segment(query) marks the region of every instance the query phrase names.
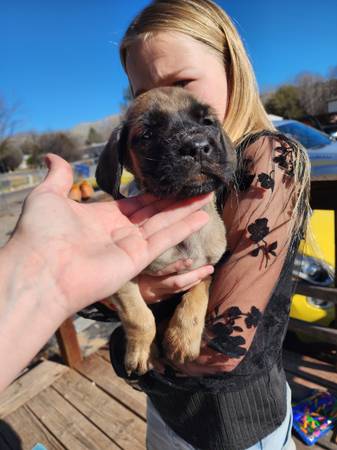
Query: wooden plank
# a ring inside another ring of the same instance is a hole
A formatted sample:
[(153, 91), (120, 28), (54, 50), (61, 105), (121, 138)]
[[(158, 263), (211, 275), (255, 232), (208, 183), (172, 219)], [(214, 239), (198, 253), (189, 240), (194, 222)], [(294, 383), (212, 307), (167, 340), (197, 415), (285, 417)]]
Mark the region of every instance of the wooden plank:
[(289, 330), (303, 333), (309, 335), (314, 336), (318, 339), (324, 342), (332, 344), (337, 345), (337, 330), (332, 328), (322, 326), (314, 324), (315, 323), (310, 323), (295, 319), (290, 319), (289, 321), (288, 328)]
[(71, 317), (62, 324), (56, 332), (56, 336), (60, 349), (61, 354), (65, 363), (70, 367), (76, 367), (82, 360), (81, 349), (77, 338), (77, 334)]
[(81, 365), (76, 368), (80, 373), (97, 384), (100, 388), (113, 397), (119, 402), (124, 405), (144, 420), (146, 420), (146, 398), (144, 393), (135, 390), (125, 383), (126, 382), (116, 376), (111, 366), (112, 365), (95, 353), (83, 361)]
[(331, 175), (329, 176), (313, 177), (311, 181), (311, 193), (310, 204), (313, 209), (320, 209), (337, 210), (337, 179), (336, 175)]
[(333, 302), (333, 303), (337, 304), (337, 288), (332, 288), (316, 286), (307, 283), (302, 281), (295, 282), (295, 293), (316, 298)]
[(49, 387), (36, 396), (27, 403), (27, 407), (35, 414), (52, 435), (56, 436), (65, 448), (71, 450), (116, 450), (120, 448), (115, 444), (104, 434), (54, 390)]
[(327, 387), (307, 380), (304, 378), (293, 373), (286, 371), (286, 377), (292, 392), (292, 403), (296, 403), (312, 394), (312, 390), (326, 391)]
[[(337, 174), (327, 174), (323, 175), (313, 175), (311, 178), (312, 183), (315, 184), (324, 182), (328, 181), (329, 182), (337, 182)], [(315, 185), (314, 188), (316, 187)]]
[(71, 371), (63, 377), (56, 381), (52, 387), (78, 410), (84, 415), (109, 437), (119, 446), (124, 449), (141, 450), (145, 449), (146, 425), (144, 421), (100, 389), (96, 385), (74, 371)]
[[(65, 450), (65, 447), (62, 446), (48, 430), (32, 413), (26, 406), (23, 406), (7, 417), (6, 418), (6, 422), (11, 428), (13, 430), (12, 434), (4, 431), (5, 438), (10, 444), (13, 449), (31, 450), (37, 443), (41, 443), (49, 450)], [(0, 435), (3, 431), (1, 425), (0, 426)]]
[(331, 391), (337, 393), (337, 374), (333, 365), (317, 360), (313, 358), (297, 354), (293, 352), (285, 351), (283, 361), (286, 372), (298, 375), (298, 376), (321, 386), (327, 387)]
[(97, 354), (98, 355), (104, 359), (109, 363), (110, 363), (110, 356), (108, 348), (104, 347), (103, 347), (96, 352)]
[(70, 370), (65, 366), (49, 361), (44, 361), (17, 380), (4, 391), (0, 396), (0, 419), (13, 412), (32, 398), (42, 390), (49, 386), (57, 379)]

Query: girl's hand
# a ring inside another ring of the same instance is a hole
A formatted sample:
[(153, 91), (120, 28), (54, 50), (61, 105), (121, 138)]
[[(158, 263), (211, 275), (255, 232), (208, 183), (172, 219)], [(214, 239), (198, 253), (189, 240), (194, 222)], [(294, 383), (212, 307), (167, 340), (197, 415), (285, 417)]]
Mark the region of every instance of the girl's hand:
[[(203, 266), (199, 268), (189, 271), (188, 270), (193, 263), (191, 259), (187, 259), (185, 260), (180, 260), (170, 265), (163, 270), (158, 272), (154, 275), (143, 274), (138, 276), (138, 282), (140, 291), (144, 299), (148, 303), (152, 303), (167, 298), (172, 295), (177, 293), (186, 291), (198, 284), (203, 279), (210, 275), (214, 272), (214, 267), (210, 265)], [(187, 272), (179, 273), (183, 271)]]

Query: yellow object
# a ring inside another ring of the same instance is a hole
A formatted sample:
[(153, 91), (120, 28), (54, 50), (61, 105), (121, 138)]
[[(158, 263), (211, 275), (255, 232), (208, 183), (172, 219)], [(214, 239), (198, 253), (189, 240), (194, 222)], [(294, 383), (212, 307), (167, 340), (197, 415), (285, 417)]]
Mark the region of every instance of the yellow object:
[(329, 326), (333, 322), (335, 315), (335, 310), (333, 306), (327, 308), (323, 308), (319, 306), (314, 305), (309, 302), (307, 297), (298, 294), (293, 296), (290, 313), (290, 317), (296, 319), (302, 320), (308, 322), (317, 323), (323, 326)]
[[(335, 267), (334, 246), (334, 211), (315, 210), (310, 221), (310, 228), (309, 239), (301, 243), (300, 251), (307, 255), (320, 259), (324, 261), (334, 268)], [(300, 295), (294, 295), (292, 301), (290, 313), (290, 317), (308, 322), (315, 322), (328, 327), (335, 318), (335, 309), (333, 305), (324, 307), (310, 303), (307, 297)]]
[(300, 248), (303, 253), (323, 260), (333, 267), (335, 267), (334, 252), (334, 212), (325, 210), (314, 210), (310, 222), (310, 229), (312, 236), (311, 243), (310, 239), (304, 242)]
[(133, 179), (134, 178), (132, 174), (124, 169), (122, 175), (121, 183), (122, 185), (130, 183)]

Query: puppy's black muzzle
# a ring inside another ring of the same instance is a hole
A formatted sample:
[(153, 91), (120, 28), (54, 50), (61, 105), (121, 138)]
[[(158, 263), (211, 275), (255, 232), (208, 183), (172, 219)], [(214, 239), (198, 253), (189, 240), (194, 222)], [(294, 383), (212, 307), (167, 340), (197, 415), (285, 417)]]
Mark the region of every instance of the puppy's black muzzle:
[(173, 196), (177, 198), (186, 198), (214, 191), (222, 185), (227, 183), (232, 175), (233, 167), (230, 156), (233, 151), (229, 143), (225, 141), (220, 125), (216, 124), (211, 127), (206, 127), (181, 117), (177, 125), (162, 127), (160, 137), (148, 143), (148, 151), (146, 155), (150, 155), (151, 161), (140, 158), (145, 187), (147, 191), (161, 197)]
[(203, 136), (198, 136), (188, 140), (188, 141), (183, 144), (179, 152), (183, 156), (189, 156), (193, 158), (197, 161), (200, 162), (204, 160), (211, 160), (213, 152), (212, 146), (209, 140)]

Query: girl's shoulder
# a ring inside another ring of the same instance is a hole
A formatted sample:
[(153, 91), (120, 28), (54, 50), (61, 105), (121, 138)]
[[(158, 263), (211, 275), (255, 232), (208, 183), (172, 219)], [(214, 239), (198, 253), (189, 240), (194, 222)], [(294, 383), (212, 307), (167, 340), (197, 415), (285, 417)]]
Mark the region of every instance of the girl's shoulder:
[(299, 142), (294, 139), (275, 130), (262, 130), (262, 131), (251, 133), (243, 137), (236, 146), (237, 160), (237, 176), (240, 177), (248, 172), (256, 171), (266, 173), (272, 172), (274, 174), (278, 171), (283, 173), (284, 177), (287, 177), (288, 183), (302, 183), (310, 184), (310, 169), (311, 171), (310, 161), (306, 150)]
[(298, 141), (275, 130), (265, 130), (244, 136), (236, 147), (237, 155), (237, 167), (235, 179), (235, 186), (239, 199), (246, 199), (258, 201), (261, 209), (265, 203), (265, 208), (282, 209), (286, 201), (291, 200), (291, 215), (296, 225), (294, 229), (297, 232), (306, 228), (306, 221), (310, 211), (309, 199), (310, 195), (310, 174), (311, 170), (310, 161), (306, 150)]
[(263, 130), (247, 134), (239, 140), (236, 146), (236, 150), (238, 158), (243, 157), (248, 154), (252, 154), (259, 157), (263, 152), (267, 156), (277, 151), (292, 157), (293, 160), (300, 158), (306, 166), (310, 168), (310, 163), (305, 148), (296, 140), (276, 130)]

